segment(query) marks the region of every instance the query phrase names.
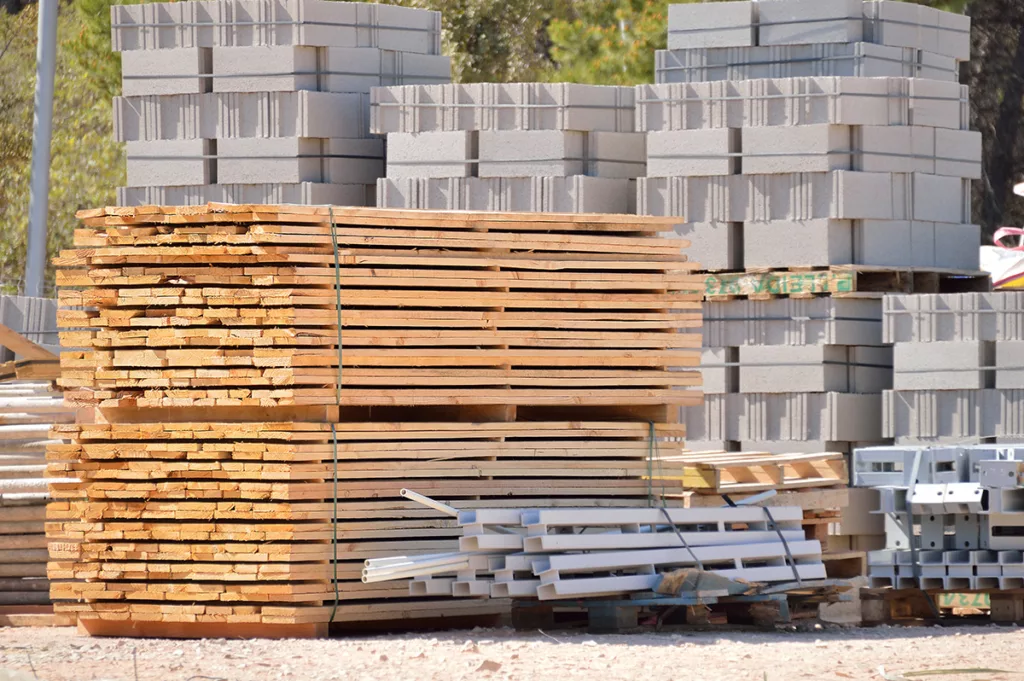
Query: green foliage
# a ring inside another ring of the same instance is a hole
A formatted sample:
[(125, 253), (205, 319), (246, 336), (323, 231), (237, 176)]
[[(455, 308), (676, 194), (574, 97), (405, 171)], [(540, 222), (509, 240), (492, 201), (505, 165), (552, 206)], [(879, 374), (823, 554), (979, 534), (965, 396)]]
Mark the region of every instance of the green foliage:
[[(73, 8), (62, 5), (59, 19), (50, 187), (48, 247), (51, 256), (68, 246), (76, 224), (74, 213), (82, 208), (113, 203), (115, 187), (124, 183), (124, 163), (119, 145), (113, 141), (110, 94), (87, 60), (77, 58), (75, 48), (82, 20)], [(33, 4), (15, 16), (0, 12), (0, 291), (15, 292), (22, 282), (25, 254), (33, 121), (37, 8)], [(52, 287), (52, 266), (47, 275)]]
[(609, 84), (634, 84), (653, 81), (654, 65), (654, 51), (666, 47), (667, 0), (583, 0), (574, 4), (572, 16), (553, 20), (548, 29), (551, 40), (551, 56), (558, 67), (551, 78), (558, 81)]

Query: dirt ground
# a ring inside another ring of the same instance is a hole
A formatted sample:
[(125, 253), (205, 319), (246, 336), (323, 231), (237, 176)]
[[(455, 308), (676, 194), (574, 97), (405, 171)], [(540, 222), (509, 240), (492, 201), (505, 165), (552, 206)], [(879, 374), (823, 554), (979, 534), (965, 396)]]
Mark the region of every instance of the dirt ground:
[(841, 680), (914, 681), (919, 671), (985, 668), (999, 671), (926, 675), (941, 681), (1010, 681), (1024, 677), (1024, 629), (987, 627), (941, 628), (883, 628), (867, 629), (833, 629), (807, 632), (673, 633), (599, 636), (570, 632), (517, 632), (506, 628), (324, 640), (282, 641), (226, 640), (184, 641), (86, 638), (69, 629), (0, 629), (0, 681), (136, 681), (264, 681), (357, 681), (382, 679), (522, 681), (618, 680), (669, 681), (724, 681)]

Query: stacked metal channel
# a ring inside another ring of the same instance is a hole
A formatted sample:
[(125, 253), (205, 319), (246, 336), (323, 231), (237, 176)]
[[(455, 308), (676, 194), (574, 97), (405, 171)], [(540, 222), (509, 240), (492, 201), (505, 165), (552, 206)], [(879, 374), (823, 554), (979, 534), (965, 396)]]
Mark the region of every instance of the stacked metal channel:
[(635, 213), (635, 180), (646, 172), (645, 139), (634, 130), (634, 90), (628, 87), (549, 83), (517, 83), (388, 87), (373, 89), (370, 125), (374, 133), (387, 136), (388, 154), (386, 177), (378, 182), (378, 207), (395, 208), (481, 210), (524, 212)]
[(127, 145), (127, 186), (118, 189), (119, 204), (195, 205), (209, 202), (373, 205), (376, 180), (384, 174), (384, 141), (369, 134), (368, 114), (370, 87), (410, 83), (449, 83), (450, 59), (440, 55), (440, 13), (369, 3), (316, 0), (212, 0), (200, 2), (112, 6), (112, 34), (114, 49), (122, 54), (123, 96), (114, 100), (115, 138)]
[(894, 344), (894, 388), (884, 394), (884, 434), (899, 444), (957, 444), (969, 442), (1007, 443), (1024, 442), (1024, 292), (994, 292), (961, 294), (887, 296), (885, 303), (885, 342)]
[(1024, 468), (1024, 446), (979, 445), (964, 447), (887, 447), (856, 450), (854, 457), (854, 485), (875, 488), (880, 496), (876, 513), (885, 516), (886, 549), (868, 553), (868, 569), (871, 586), (951, 590), (1024, 588)]
[[(845, 283), (858, 292), (856, 276), (842, 267), (871, 267), (889, 270), (977, 271), (979, 228), (971, 223), (970, 180), (980, 177), (981, 134), (969, 130), (968, 89), (957, 82), (958, 63), (970, 57), (970, 19), (902, 2), (847, 0), (769, 0), (670, 5), (668, 49), (657, 52), (657, 84), (637, 86), (637, 129), (647, 135), (648, 173), (638, 181), (638, 213), (686, 216), (677, 232), (692, 241), (690, 256), (708, 271), (704, 367), (706, 406), (687, 415), (690, 448), (849, 452), (852, 447), (882, 442), (881, 394), (892, 387), (892, 350), (882, 345), (880, 299), (839, 299)], [(779, 287), (758, 287), (769, 279)]]

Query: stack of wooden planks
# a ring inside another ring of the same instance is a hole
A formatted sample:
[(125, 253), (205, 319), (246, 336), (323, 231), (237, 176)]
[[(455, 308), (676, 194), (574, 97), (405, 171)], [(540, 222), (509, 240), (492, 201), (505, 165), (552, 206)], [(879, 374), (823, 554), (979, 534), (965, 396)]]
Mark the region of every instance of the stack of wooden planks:
[(61, 357), (66, 400), (80, 410), (78, 423), (56, 428), (63, 443), (49, 447), (50, 476), (81, 480), (53, 487), (50, 578), (58, 609), (95, 634), (227, 635), (293, 636), (323, 634), (328, 622), (354, 624), (419, 617), (501, 614), (507, 605), (497, 600), (411, 598), (406, 583), (364, 584), (362, 565), (368, 558), (457, 550), (459, 529), (451, 519), (399, 496), (406, 487), (463, 508), (633, 506), (655, 495), (649, 471), (657, 444), (682, 438), (677, 408), (700, 403), (701, 283), (681, 252), (686, 243), (661, 236), (675, 220), (621, 216), (419, 212), (325, 207), (210, 205), (202, 207), (83, 210), (74, 246), (57, 259), (63, 346), (86, 348)]

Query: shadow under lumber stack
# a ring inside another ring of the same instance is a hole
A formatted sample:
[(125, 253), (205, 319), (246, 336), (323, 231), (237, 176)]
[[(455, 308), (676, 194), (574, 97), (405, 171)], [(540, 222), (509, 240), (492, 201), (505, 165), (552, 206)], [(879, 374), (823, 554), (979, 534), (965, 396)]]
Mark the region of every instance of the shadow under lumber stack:
[(57, 259), (63, 345), (89, 349), (62, 355), (62, 382), (68, 402), (90, 416), (57, 430), (69, 442), (50, 447), (51, 475), (78, 477), (82, 483), (56, 490), (52, 511), (81, 519), (50, 526), (52, 594), (59, 610), (92, 634), (306, 636), (326, 634), (328, 623), (365, 629), (377, 621), (504, 614), (507, 600), (411, 598), (407, 581), (364, 585), (360, 575), (366, 558), (455, 551), (460, 533), (454, 521), (399, 495), (406, 487), (462, 508), (636, 506), (654, 495), (648, 471), (656, 440), (683, 437), (678, 407), (700, 403), (700, 282), (681, 253), (686, 242), (662, 238), (674, 219), (625, 216), (465, 213), (287, 206), (212, 205), (197, 207), (83, 210), (74, 249)]

